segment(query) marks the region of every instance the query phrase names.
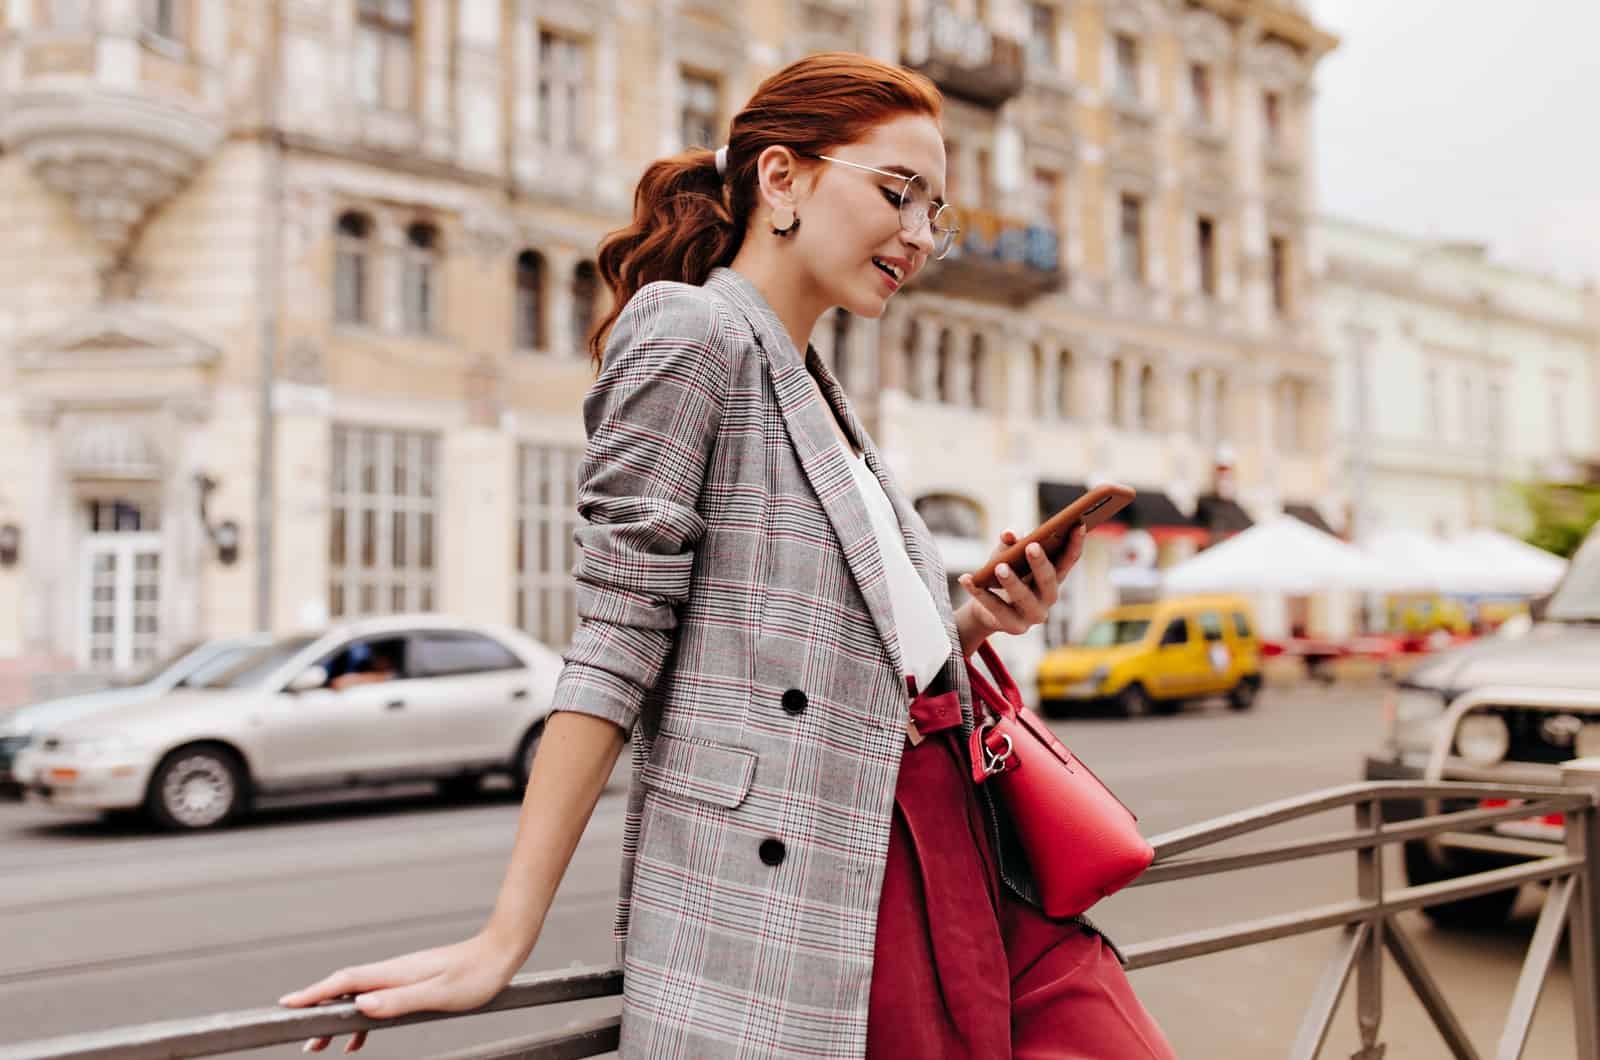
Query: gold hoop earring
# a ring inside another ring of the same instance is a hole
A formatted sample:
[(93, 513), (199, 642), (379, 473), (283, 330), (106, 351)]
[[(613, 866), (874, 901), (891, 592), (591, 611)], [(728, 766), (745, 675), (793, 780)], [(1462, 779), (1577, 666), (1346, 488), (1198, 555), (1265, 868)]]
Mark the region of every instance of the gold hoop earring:
[(792, 207), (784, 206), (774, 210), (771, 216), (772, 233), (781, 237), (785, 237), (795, 232), (798, 228), (800, 221)]

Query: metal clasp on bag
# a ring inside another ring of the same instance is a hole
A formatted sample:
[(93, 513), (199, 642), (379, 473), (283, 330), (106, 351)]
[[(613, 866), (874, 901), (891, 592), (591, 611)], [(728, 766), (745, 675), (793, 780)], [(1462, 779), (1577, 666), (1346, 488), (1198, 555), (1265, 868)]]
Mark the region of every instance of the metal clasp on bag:
[(1013, 751), (1012, 741), (1008, 735), (1001, 733), (1000, 737), (1005, 743), (1004, 751), (998, 754), (991, 750), (986, 737), (987, 732), (995, 728), (995, 722), (987, 722), (979, 726), (979, 743), (983, 760), (984, 776), (993, 776), (1005, 770), (1007, 761), (1011, 758)]

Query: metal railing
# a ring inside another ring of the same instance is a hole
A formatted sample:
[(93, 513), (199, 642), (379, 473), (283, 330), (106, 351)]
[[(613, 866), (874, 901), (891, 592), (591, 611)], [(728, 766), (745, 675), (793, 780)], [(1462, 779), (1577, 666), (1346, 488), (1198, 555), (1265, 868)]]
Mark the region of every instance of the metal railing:
[[(1403, 912), (1503, 891), (1530, 882), (1550, 883), (1496, 1050), (1496, 1060), (1515, 1060), (1523, 1053), (1535, 1008), (1564, 933), (1568, 936), (1574, 1010), (1575, 1058), (1600, 1060), (1600, 1019), (1597, 1015), (1597, 898), (1600, 894), (1600, 818), (1600, 763), (1600, 757), (1569, 762), (1560, 767), (1561, 785), (1532, 786), (1430, 780), (1357, 783), (1275, 802), (1158, 836), (1156, 863), (1134, 886), (1150, 886), (1346, 852), (1356, 854), (1356, 896), (1352, 899), (1123, 947), (1130, 971), (1335, 928), (1340, 937), (1287, 1055), (1295, 1060), (1318, 1057), (1352, 975), (1361, 1048), (1351, 1060), (1381, 1060), (1382, 952), (1389, 952), (1457, 1060), (1478, 1060), (1478, 1053), (1397, 916)], [(136, 1060), (199, 1057), (308, 1039), (621, 994), (623, 977), (618, 967), (520, 975), (493, 1002), (469, 1014), (416, 1014), (384, 1021), (364, 1017), (349, 1000), (307, 1009), (267, 1008), (94, 1032), (0, 1048), (0, 1060)], [(1444, 834), (1479, 833), (1504, 823), (1563, 813), (1565, 830), (1563, 843), (1521, 841), (1516, 848), (1526, 862), (1390, 891), (1384, 882), (1384, 849), (1397, 844), (1432, 841)], [(449, 1054), (444, 1060), (563, 1060), (600, 1055), (617, 1049), (620, 1017), (613, 1015), (534, 1037), (495, 1043)], [(1216, 853), (1199, 851), (1310, 817), (1347, 808), (1354, 811), (1354, 828)], [(1457, 701), (1440, 730), (1441, 746), (1448, 749), (1460, 718), (1490, 706), (1543, 705), (1567, 707), (1573, 698), (1528, 690), (1496, 689)], [(1434, 807), (1422, 817), (1394, 821), (1382, 808), (1397, 801)], [(1505, 800), (1493, 807), (1441, 812), (1440, 802)], [(1600, 695), (1589, 693), (1586, 700), (1600, 711)]]

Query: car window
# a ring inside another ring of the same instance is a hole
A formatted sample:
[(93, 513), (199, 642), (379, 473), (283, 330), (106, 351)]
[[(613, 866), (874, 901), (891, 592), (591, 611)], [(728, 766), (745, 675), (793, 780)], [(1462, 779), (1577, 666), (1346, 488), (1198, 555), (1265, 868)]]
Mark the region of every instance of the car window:
[(1161, 642), (1162, 646), (1187, 644), (1189, 640), (1189, 631), (1187, 621), (1182, 618), (1176, 618), (1169, 623), (1164, 632)]
[(239, 660), (231, 667), (213, 677), (202, 686), (211, 689), (240, 689), (251, 688), (263, 681), (291, 658), (312, 643), (315, 638), (311, 636), (297, 636), (282, 639), (264, 648), (258, 649)]
[(1207, 641), (1220, 641), (1223, 637), (1223, 629), (1220, 617), (1215, 612), (1203, 612), (1197, 615), (1203, 638)]
[(484, 635), (461, 631), (434, 631), (421, 634), (414, 639), (413, 672), (418, 677), (448, 676), (519, 669), (524, 665), (518, 657), (497, 641)]
[(1140, 619), (1103, 619), (1095, 624), (1087, 633), (1082, 644), (1089, 647), (1103, 647), (1137, 642), (1143, 639), (1150, 624), (1148, 620)]
[(117, 682), (120, 685), (135, 686), (151, 683), (160, 677), (163, 673), (176, 666), (202, 645), (203, 641), (196, 640), (184, 643), (166, 656), (160, 658), (139, 671)]
[(1233, 617), (1234, 626), (1237, 636), (1241, 638), (1248, 638), (1253, 635), (1249, 621), (1246, 615), (1241, 612), (1234, 612)]
[(407, 639), (404, 635), (390, 634), (353, 639), (320, 661), (328, 676), (327, 687), (339, 690), (352, 685), (402, 679), (406, 677), (416, 676), (414, 662), (408, 658)]
[(212, 680), (228, 671), (260, 650), (259, 644), (235, 644), (220, 649), (204, 661), (192, 672), (178, 682), (178, 686), (191, 688), (208, 686)]

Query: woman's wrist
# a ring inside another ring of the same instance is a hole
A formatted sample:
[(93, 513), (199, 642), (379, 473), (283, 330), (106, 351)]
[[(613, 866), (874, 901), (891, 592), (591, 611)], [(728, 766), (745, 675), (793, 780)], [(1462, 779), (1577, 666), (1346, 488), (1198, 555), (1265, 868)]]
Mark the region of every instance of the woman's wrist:
[(976, 652), (992, 631), (982, 620), (979, 610), (970, 599), (954, 612), (963, 656), (970, 657)]

